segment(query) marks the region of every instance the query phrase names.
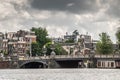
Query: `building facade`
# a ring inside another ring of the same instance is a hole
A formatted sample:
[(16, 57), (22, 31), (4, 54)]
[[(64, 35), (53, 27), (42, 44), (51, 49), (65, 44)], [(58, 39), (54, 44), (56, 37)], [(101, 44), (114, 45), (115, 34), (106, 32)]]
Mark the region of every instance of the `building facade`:
[(3, 39), (3, 34), (4, 33), (0, 32), (0, 51), (2, 51)]
[(116, 68), (116, 64), (114, 60), (98, 60), (97, 63), (97, 68)]
[(10, 56), (15, 54), (20, 55), (25, 55), (28, 50), (30, 50), (30, 44), (31, 46), (32, 42), (36, 42), (36, 36), (34, 32), (24, 31), (25, 30), (20, 30), (16, 32), (11, 32), (5, 33), (3, 36), (3, 40), (1, 37), (0, 41), (2, 41), (2, 47), (1, 45), (3, 52), (3, 53), (8, 54)]

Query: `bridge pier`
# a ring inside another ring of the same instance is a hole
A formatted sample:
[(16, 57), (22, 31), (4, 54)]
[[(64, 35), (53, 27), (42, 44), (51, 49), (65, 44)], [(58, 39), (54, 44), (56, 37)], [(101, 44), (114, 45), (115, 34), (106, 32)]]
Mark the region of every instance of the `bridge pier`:
[(60, 66), (56, 61), (55, 59), (49, 59), (48, 64), (48, 68), (60, 68)]

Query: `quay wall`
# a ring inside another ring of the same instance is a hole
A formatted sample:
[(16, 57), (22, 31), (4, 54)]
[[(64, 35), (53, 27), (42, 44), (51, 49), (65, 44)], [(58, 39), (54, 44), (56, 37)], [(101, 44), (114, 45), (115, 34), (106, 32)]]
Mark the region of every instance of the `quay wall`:
[(10, 61), (0, 61), (0, 69), (6, 69), (12, 67), (10, 65)]

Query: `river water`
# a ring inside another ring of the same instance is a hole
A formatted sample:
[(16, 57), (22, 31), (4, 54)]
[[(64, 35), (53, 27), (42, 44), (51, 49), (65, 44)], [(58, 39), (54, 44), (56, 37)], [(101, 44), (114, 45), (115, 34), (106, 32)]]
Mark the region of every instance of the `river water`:
[(0, 72), (0, 80), (120, 80), (120, 70), (118, 69), (1, 69)]

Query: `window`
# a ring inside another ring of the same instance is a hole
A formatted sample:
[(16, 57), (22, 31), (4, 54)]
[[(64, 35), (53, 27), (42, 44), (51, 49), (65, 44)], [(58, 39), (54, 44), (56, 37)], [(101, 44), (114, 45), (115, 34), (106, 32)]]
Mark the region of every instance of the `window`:
[(108, 67), (110, 67), (109, 62), (108, 63)]
[(111, 67), (114, 67), (114, 62), (111, 62)]
[(98, 62), (98, 67), (101, 67), (101, 62)]

